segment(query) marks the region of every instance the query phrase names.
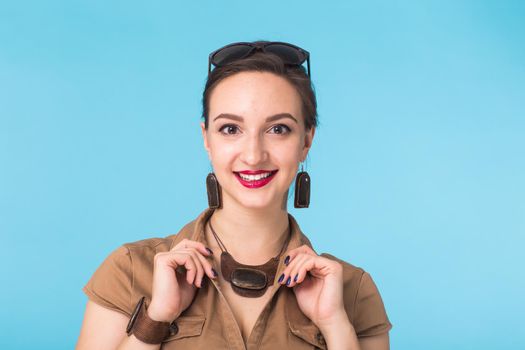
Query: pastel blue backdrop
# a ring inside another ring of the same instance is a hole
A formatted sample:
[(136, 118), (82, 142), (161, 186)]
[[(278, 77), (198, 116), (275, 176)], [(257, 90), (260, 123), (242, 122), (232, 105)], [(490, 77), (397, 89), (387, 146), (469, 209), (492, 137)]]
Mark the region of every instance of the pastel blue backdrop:
[(523, 251), (525, 240), (525, 110), (525, 2), (519, 1), (225, 1), (46, 1), (0, 1), (0, 295), (0, 349), (72, 349), (76, 343), (87, 298), (80, 290), (103, 259), (121, 243), (175, 233), (206, 207), (204, 180), (210, 166), (200, 135), (201, 95), (207, 73), (207, 53), (229, 42), (265, 39), (292, 42), (311, 51), (312, 77), (318, 94), (320, 124), (307, 166), (313, 182), (312, 205), (308, 210), (290, 210), (320, 252), (330, 252), (370, 272), (380, 290), (394, 329), (390, 332), (392, 349), (524, 349), (523, 316), (525, 309), (525, 280)]

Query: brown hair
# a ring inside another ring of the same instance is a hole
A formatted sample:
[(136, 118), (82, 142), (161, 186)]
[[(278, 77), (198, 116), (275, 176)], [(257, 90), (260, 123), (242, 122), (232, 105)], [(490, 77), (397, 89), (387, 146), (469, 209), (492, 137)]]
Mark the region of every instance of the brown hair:
[[(302, 108), (305, 124), (305, 129), (308, 130), (318, 125), (317, 110), (317, 103), (313, 85), (303, 66), (295, 66), (285, 65), (281, 59), (275, 54), (258, 51), (257, 52), (245, 58), (236, 60), (226, 65), (218, 67), (212, 70), (207, 79), (202, 99), (203, 109), (202, 117), (204, 120), (205, 128), (208, 129), (209, 105), (210, 98), (214, 88), (224, 79), (237, 73), (249, 71), (269, 72), (277, 75), (287, 80), (296, 90), (300, 96), (302, 103)], [(266, 41), (257, 41), (253, 43), (263, 43)]]

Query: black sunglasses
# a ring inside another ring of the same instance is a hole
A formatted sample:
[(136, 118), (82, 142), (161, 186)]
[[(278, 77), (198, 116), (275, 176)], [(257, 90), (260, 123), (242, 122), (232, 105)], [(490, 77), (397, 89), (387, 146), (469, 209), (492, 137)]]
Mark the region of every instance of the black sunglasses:
[(310, 78), (310, 57), (309, 52), (297, 46), (283, 42), (265, 42), (261, 43), (239, 42), (227, 45), (212, 52), (209, 56), (208, 77), (211, 72), (211, 68), (212, 64), (217, 67), (226, 65), (236, 60), (247, 57), (257, 51), (268, 52), (276, 55), (283, 60), (286, 65), (301, 66), (306, 60), (307, 64), (307, 73)]

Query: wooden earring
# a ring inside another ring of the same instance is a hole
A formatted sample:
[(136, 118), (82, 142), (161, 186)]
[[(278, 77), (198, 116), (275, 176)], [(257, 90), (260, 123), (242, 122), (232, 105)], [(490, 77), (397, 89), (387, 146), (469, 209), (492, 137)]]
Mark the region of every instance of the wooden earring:
[(206, 184), (208, 200), (209, 208), (214, 209), (221, 208), (222, 203), (221, 200), (221, 191), (220, 186), (216, 177), (213, 172), (208, 174), (206, 180)]
[(301, 171), (297, 174), (295, 183), (295, 187), (294, 208), (308, 208), (310, 201), (310, 196), (311, 180), (309, 175), (307, 172), (303, 171), (303, 167), (301, 165)]

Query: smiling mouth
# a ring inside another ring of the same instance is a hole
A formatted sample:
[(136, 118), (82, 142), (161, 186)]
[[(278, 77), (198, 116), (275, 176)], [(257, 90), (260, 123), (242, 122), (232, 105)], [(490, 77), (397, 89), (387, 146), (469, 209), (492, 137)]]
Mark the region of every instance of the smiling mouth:
[(252, 171), (234, 172), (234, 173), (242, 185), (249, 188), (258, 188), (266, 185), (271, 181), (278, 170), (271, 171), (258, 171), (250, 172)]

